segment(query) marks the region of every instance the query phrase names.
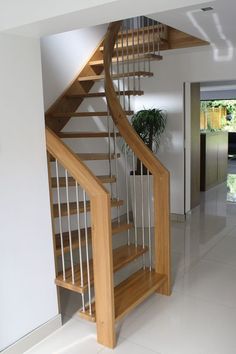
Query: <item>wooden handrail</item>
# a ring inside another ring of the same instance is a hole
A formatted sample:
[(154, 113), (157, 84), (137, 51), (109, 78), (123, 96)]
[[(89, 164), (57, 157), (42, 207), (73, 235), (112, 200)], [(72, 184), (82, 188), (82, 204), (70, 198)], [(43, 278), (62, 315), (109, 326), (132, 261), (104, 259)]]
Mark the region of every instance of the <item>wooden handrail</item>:
[(60, 162), (60, 163), (86, 192), (90, 198), (91, 212), (92, 245), (93, 255), (93, 259), (94, 281), (96, 314), (97, 336), (98, 342), (109, 347), (114, 347), (116, 342), (115, 329), (114, 291), (113, 274), (112, 240), (111, 219), (111, 204), (109, 192), (105, 189), (100, 181), (74, 153), (60, 140), (56, 134), (47, 127), (46, 130), (46, 143), (48, 152), (56, 159)]
[(170, 193), (169, 172), (161, 163), (145, 144), (135, 131), (129, 122), (125, 113), (122, 108), (117, 96), (110, 73), (110, 66), (115, 44), (122, 22), (123, 21), (117, 21), (109, 25), (104, 41), (104, 61), (105, 83), (105, 89), (107, 101), (111, 115), (121, 135), (127, 144), (133, 151), (139, 159), (150, 171), (154, 178), (154, 199), (155, 235), (155, 248), (156, 264), (155, 268), (158, 273), (166, 274), (168, 281), (159, 292), (169, 295), (171, 291), (170, 270)]

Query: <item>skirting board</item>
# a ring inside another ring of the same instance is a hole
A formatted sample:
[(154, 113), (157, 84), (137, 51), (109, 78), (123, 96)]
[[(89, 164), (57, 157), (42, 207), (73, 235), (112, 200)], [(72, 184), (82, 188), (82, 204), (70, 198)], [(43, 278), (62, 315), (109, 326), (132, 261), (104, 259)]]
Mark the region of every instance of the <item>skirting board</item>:
[(1, 352), (1, 354), (22, 354), (44, 339), (49, 335), (53, 333), (53, 332), (61, 327), (62, 323), (61, 319), (61, 315), (59, 314), (52, 319), (47, 322), (19, 340)]
[(177, 214), (171, 213), (171, 221), (180, 222), (185, 222), (186, 220), (186, 215), (184, 214)]

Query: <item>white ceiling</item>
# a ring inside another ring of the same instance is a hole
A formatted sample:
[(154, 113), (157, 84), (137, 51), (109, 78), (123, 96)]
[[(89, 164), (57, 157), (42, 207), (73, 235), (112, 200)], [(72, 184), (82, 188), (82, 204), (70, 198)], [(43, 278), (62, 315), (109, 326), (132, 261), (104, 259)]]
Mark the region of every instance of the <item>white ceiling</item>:
[(56, 33), (68, 31), (76, 29), (98, 25), (126, 18), (133, 17), (150, 13), (157, 13), (167, 11), (174, 9), (202, 3), (206, 3), (206, 0), (114, 0), (42, 0), (0, 0), (0, 31), (5, 31), (19, 35), (38, 37)]
[[(160, 13), (152, 14), (151, 17), (159, 21), (197, 37), (201, 38), (210, 42), (213, 48), (216, 59), (221, 60), (231, 60), (233, 53), (233, 47), (236, 47), (236, 28), (235, 24), (236, 6), (236, 0), (216, 0), (203, 4), (205, 5), (189, 6), (184, 8), (167, 11)], [(214, 11), (203, 12), (200, 7), (212, 6)]]

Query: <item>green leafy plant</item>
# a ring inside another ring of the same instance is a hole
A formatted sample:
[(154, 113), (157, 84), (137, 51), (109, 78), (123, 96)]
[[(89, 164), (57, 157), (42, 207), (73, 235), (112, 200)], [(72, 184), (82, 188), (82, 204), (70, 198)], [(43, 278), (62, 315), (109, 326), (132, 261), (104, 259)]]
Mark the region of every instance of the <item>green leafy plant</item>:
[[(160, 139), (161, 135), (164, 131), (166, 126), (167, 116), (166, 112), (160, 109), (153, 108), (151, 109), (145, 109), (141, 110), (134, 114), (131, 120), (131, 124), (144, 143), (152, 152), (156, 152), (158, 150), (160, 143)], [(137, 174), (141, 173), (140, 161), (138, 159), (137, 164)], [(147, 172), (145, 167), (142, 173), (146, 174)]]

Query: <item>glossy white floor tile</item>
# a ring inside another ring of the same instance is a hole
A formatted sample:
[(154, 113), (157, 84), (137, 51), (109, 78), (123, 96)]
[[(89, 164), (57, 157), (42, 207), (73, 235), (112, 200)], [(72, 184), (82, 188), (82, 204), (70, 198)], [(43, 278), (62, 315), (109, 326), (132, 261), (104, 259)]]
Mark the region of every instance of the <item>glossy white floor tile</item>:
[(96, 342), (96, 333), (95, 326), (90, 323), (83, 323), (72, 318), (61, 328), (55, 332), (43, 341), (34, 347), (30, 350), (25, 353), (30, 354), (77, 354), (84, 353), (82, 354), (98, 353), (104, 348)]
[(224, 239), (217, 244), (205, 257), (206, 260), (211, 260), (221, 262), (227, 265), (236, 267), (236, 251), (235, 253), (236, 247), (236, 237), (230, 236), (232, 235), (227, 235)]
[(227, 306), (236, 308), (236, 271), (235, 267), (228, 266), (222, 263), (206, 260), (201, 260), (200, 262), (182, 277), (182, 279), (179, 279), (175, 287), (176, 290), (188, 295), (196, 296), (204, 300), (209, 301), (216, 304), (221, 304)]
[(64, 320), (68, 320), (67, 316), (72, 317), (63, 327), (31, 350), (26, 354), (90, 354), (94, 353), (145, 354), (236, 354), (236, 342), (235, 338), (236, 328), (236, 204), (226, 202), (227, 189), (225, 184), (202, 194), (201, 206), (194, 209), (187, 219), (185, 223), (172, 223), (172, 256), (173, 296), (167, 297), (156, 294), (152, 296), (137, 308), (117, 326), (118, 340), (118, 345), (113, 351), (96, 344), (96, 328), (94, 324), (87, 323), (80, 319), (77, 315), (73, 315), (79, 306), (79, 296), (65, 291), (62, 295)]
[(172, 297), (156, 297), (155, 295), (149, 300), (150, 305), (146, 312), (138, 317), (133, 318), (132, 315), (124, 322), (121, 331), (121, 336), (128, 338), (128, 340), (163, 354), (231, 354), (236, 353), (236, 344), (234, 334), (236, 330), (235, 315), (236, 317), (236, 309), (231, 309), (227, 307), (213, 304), (209, 301), (205, 301), (193, 296), (186, 296), (181, 293), (173, 293)]
[(120, 338), (117, 347), (113, 350), (105, 348), (99, 353), (104, 354), (113, 354), (111, 353), (120, 354), (160, 354), (159, 352), (148, 349), (145, 347), (141, 345), (137, 345), (137, 344), (131, 342), (125, 338)]

